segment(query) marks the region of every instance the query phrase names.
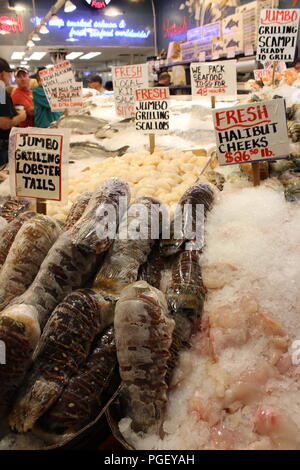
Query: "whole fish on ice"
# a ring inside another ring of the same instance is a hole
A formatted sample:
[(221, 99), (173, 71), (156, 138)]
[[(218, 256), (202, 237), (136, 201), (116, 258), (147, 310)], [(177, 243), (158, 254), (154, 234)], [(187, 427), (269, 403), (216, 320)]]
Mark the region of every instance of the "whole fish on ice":
[(92, 142), (76, 142), (70, 144), (71, 156), (75, 160), (93, 157), (106, 158), (108, 157), (121, 156), (125, 154), (129, 147), (125, 146), (115, 150), (111, 151), (106, 149), (102, 146), (96, 143)]
[(90, 116), (86, 115), (75, 115), (65, 116), (63, 115), (56, 121), (50, 126), (53, 128), (68, 128), (72, 130), (72, 133), (79, 134), (93, 134), (99, 129), (100, 129), (109, 123), (107, 121)]

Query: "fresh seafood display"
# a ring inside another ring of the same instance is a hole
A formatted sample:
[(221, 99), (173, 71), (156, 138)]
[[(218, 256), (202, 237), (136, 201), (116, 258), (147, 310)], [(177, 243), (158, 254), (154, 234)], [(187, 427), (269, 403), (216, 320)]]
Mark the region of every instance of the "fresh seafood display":
[[(170, 259), (161, 257), (159, 247), (161, 241), (157, 240), (154, 245), (147, 260), (144, 264), (140, 266), (138, 277), (138, 280), (144, 281), (165, 293), (169, 284), (169, 279), (165, 282), (164, 282), (169, 273), (171, 274), (171, 270)], [(171, 280), (171, 275), (169, 277)]]
[(57, 121), (53, 122), (50, 127), (55, 128), (66, 128), (71, 129), (72, 133), (77, 134), (94, 134), (97, 130), (102, 128), (108, 124), (108, 122), (102, 119), (98, 119), (94, 117), (86, 115), (75, 115), (73, 114), (69, 116), (62, 115)]
[(34, 309), (42, 330), (54, 309), (72, 290), (77, 289), (86, 284), (93, 273), (97, 262), (96, 256), (92, 253), (89, 254), (74, 245), (69, 238), (69, 231), (61, 235), (49, 251), (35, 279), (28, 289), (20, 296), (14, 299), (13, 304), (17, 310), (19, 306), (27, 306)]
[(104, 405), (104, 394), (108, 387), (117, 365), (117, 360), (113, 326), (111, 327), (103, 333), (96, 342), (93, 350), (90, 354), (85, 363), (78, 369), (78, 373), (73, 376), (66, 387), (58, 400), (54, 405), (42, 418), (42, 428), (58, 434), (65, 433), (74, 433), (82, 428), (94, 419)]
[[(207, 213), (211, 209), (214, 198), (214, 193), (210, 184), (199, 181), (197, 182), (187, 190), (180, 200), (171, 223), (171, 235), (169, 240), (161, 240), (161, 252), (163, 256), (168, 256), (176, 254), (187, 240), (192, 239), (188, 237), (188, 226), (192, 233), (195, 233), (196, 219), (202, 221), (200, 210), (203, 205), (203, 214), (205, 218)], [(191, 211), (186, 210), (190, 205)], [(201, 228), (197, 227), (200, 232)], [(190, 229), (194, 228), (194, 232)]]
[[(107, 255), (93, 284), (93, 288), (100, 293), (106, 298), (114, 301), (118, 299), (123, 288), (127, 285), (136, 281), (138, 277), (138, 272), (141, 265), (146, 262), (148, 256), (154, 243), (153, 237), (159, 238), (160, 234), (160, 215), (163, 210), (161, 203), (156, 199), (152, 197), (141, 197), (131, 204), (120, 222), (118, 235)], [(137, 231), (130, 233), (131, 227)], [(165, 210), (165, 216), (168, 215)]]
[[(99, 254), (109, 249), (116, 235), (117, 224), (126, 210), (130, 198), (130, 194), (128, 184), (123, 180), (119, 178), (109, 178), (102, 183), (95, 191), (92, 196), (81, 219), (73, 226), (70, 232), (70, 236), (72, 241), (75, 245), (92, 252)], [(112, 232), (112, 224), (114, 224)]]
[(0, 269), (4, 263), (12, 245), (18, 232), (24, 223), (28, 220), (35, 216), (37, 214), (34, 212), (26, 212), (21, 214), (9, 223), (5, 228), (0, 231)]
[(96, 130), (95, 137), (99, 139), (104, 139), (113, 137), (115, 134), (119, 132), (119, 130), (113, 127), (109, 126), (105, 126), (97, 131)]
[(16, 217), (23, 212), (28, 211), (29, 209), (30, 204), (27, 200), (23, 199), (19, 199), (13, 198), (9, 196), (10, 197), (2, 198), (0, 200), (0, 216), (9, 221), (13, 220)]
[(84, 212), (91, 198), (93, 193), (91, 192), (87, 192), (82, 194), (76, 199), (76, 200), (71, 207), (70, 211), (67, 218), (66, 223), (63, 228), (64, 231), (66, 231), (73, 227), (75, 224), (80, 219)]
[(25, 222), (17, 234), (8, 254), (5, 262), (0, 272), (0, 312), (15, 298), (23, 294), (33, 281), (50, 249), (57, 239), (60, 234), (60, 227), (50, 216), (36, 215)]
[(159, 431), (164, 414), (167, 401), (166, 385), (167, 364), (170, 354), (169, 350), (172, 342), (172, 334), (175, 324), (168, 312), (166, 300), (161, 292), (141, 280), (125, 288), (122, 292), (119, 300), (116, 305), (114, 322), (116, 343), (120, 374), (124, 387), (124, 392), (127, 403), (127, 414), (132, 420), (131, 427), (135, 432), (151, 430)]
[(30, 312), (30, 308), (22, 308), (16, 309), (7, 308), (5, 314), (0, 316), (0, 339), (5, 345), (6, 358), (5, 363), (0, 362), (0, 378), (1, 382), (0, 393), (0, 417), (8, 413), (16, 392), (24, 377), (24, 371), (30, 366), (32, 354), (37, 344), (40, 334), (40, 329), (36, 318), (34, 312)]
[(90, 156), (101, 158), (106, 158), (120, 156), (124, 155), (127, 151), (129, 147), (127, 146), (122, 147), (113, 151), (107, 150), (102, 146), (96, 143), (92, 142), (80, 142), (76, 143), (70, 143), (70, 157), (75, 160), (92, 157)]
[(100, 295), (88, 290), (79, 290), (68, 295), (65, 299), (54, 311), (46, 325), (33, 357), (34, 362), (32, 370), (28, 374), (9, 419), (10, 426), (18, 432), (26, 432), (32, 429), (37, 420), (56, 402), (72, 375), (78, 373), (78, 369), (87, 359), (95, 336), (106, 328), (113, 321), (113, 308)]
[(295, 143), (300, 141), (300, 123), (296, 123), (295, 121), (287, 121), (288, 135), (289, 138)]
[(196, 156), (192, 151), (184, 152), (176, 150), (168, 151), (157, 149), (152, 155), (147, 151), (143, 151), (132, 153), (128, 153), (121, 157), (115, 158), (108, 158), (98, 163), (94, 163), (90, 168), (85, 169), (69, 181), (69, 195), (68, 193), (69, 205), (63, 205), (52, 202), (47, 203), (48, 213), (52, 216), (64, 222), (70, 210), (70, 206), (80, 194), (89, 191), (95, 190), (101, 182), (108, 178), (117, 177), (126, 180), (130, 189), (132, 201), (139, 197), (146, 196), (151, 196), (156, 197), (169, 208), (171, 213), (173, 205), (177, 204), (179, 200), (187, 189), (195, 182), (199, 175), (207, 165), (209, 161), (209, 157), (203, 152), (205, 156)]

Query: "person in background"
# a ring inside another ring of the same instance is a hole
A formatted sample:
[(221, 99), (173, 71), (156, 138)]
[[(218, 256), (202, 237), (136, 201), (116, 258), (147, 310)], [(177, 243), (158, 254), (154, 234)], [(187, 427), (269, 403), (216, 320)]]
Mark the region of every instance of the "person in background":
[(103, 81), (101, 77), (99, 76), (92, 76), (88, 78), (88, 88), (91, 88), (96, 90), (100, 93), (105, 93), (106, 90), (103, 87)]
[(34, 107), (33, 102), (32, 91), (30, 87), (30, 79), (29, 74), (27, 70), (23, 68), (18, 68), (15, 73), (15, 78), (17, 86), (12, 92), (11, 96), (13, 103), (18, 110), (18, 107), (25, 109), (27, 116), (26, 120), (20, 123), (20, 128), (30, 127), (34, 127)]
[(52, 112), (44, 90), (40, 76), (40, 72), (46, 68), (42, 68), (38, 70), (36, 77), (38, 83), (37, 87), (33, 88), (32, 93), (33, 91), (34, 115), (34, 123), (35, 127), (44, 128), (49, 127), (52, 122), (55, 121), (60, 117), (62, 113), (58, 112)]
[(166, 72), (162, 72), (159, 77), (159, 81), (157, 85), (155, 86), (163, 87), (163, 86), (167, 87), (170, 86), (171, 80), (171, 76)]
[(8, 141), (11, 128), (17, 126), (22, 122), (26, 120), (26, 114), (25, 110), (17, 112), (9, 95), (6, 91), (5, 87), (9, 86), (12, 71), (7, 61), (1, 58), (0, 59), (0, 165), (5, 165), (8, 161)]
[(105, 84), (105, 90), (109, 91), (113, 91), (113, 82), (111, 81), (107, 81)]

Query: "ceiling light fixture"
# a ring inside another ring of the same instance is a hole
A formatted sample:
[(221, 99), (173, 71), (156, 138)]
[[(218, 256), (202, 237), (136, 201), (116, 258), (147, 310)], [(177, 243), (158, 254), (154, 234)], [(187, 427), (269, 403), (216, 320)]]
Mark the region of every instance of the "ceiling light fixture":
[(110, 7), (106, 9), (105, 10), (103, 14), (106, 16), (111, 17), (117, 17), (123, 15), (123, 12), (119, 9), (114, 7)]
[(51, 26), (62, 26), (64, 24), (63, 20), (56, 15), (53, 15), (50, 19), (48, 23)]
[(27, 59), (30, 60), (40, 60), (48, 53), (46, 52), (35, 52)]
[(65, 13), (69, 13), (77, 9), (77, 7), (69, 0), (67, 0), (65, 4), (64, 11)]
[(42, 41), (41, 40), (40, 36), (36, 33), (34, 35), (33, 33), (32, 40), (36, 42), (38, 41)]
[(35, 43), (31, 40), (29, 40), (26, 45), (26, 46), (30, 48), (35, 46)]
[(48, 28), (43, 24), (42, 24), (39, 30), (40, 33), (43, 34), (48, 34), (49, 32)]
[(73, 38), (69, 38), (65, 40), (67, 41), (65, 42), (78, 42), (79, 40), (80, 39)]
[(11, 56), (11, 60), (22, 60), (25, 54), (25, 52), (19, 52), (15, 51)]
[(66, 56), (67, 61), (68, 60), (73, 60), (81, 56), (82, 54), (83, 56), (83, 52), (72, 52), (70, 53)]
[(80, 56), (80, 60), (88, 60), (93, 58), (101, 54), (101, 52), (91, 52), (87, 54), (86, 54), (81, 57)]

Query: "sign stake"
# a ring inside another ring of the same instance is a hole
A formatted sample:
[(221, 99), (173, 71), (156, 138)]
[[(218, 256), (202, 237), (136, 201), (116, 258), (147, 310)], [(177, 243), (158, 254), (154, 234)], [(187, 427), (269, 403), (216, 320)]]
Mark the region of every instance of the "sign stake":
[(46, 200), (42, 199), (37, 199), (36, 202), (36, 209), (37, 213), (44, 215), (48, 214), (47, 213), (47, 207)]
[(150, 148), (150, 153), (153, 154), (155, 150), (155, 134), (149, 134)]
[(253, 182), (254, 186), (259, 186), (260, 184), (260, 167), (259, 162), (255, 162), (251, 164), (252, 168), (253, 178)]
[(214, 109), (215, 109), (216, 105), (216, 98), (215, 96), (211, 96), (211, 108)]

